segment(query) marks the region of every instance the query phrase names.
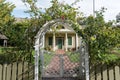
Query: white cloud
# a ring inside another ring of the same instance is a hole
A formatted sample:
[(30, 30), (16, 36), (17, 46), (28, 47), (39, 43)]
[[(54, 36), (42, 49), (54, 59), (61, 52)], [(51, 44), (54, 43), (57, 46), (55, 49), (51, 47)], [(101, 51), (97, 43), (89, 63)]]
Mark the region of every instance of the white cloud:
[[(115, 17), (120, 11), (120, 4), (119, 6), (120, 0), (108, 0), (110, 1), (104, 0), (95, 0), (95, 9), (98, 10), (102, 7), (105, 6), (103, 7), (107, 8), (107, 10), (105, 14), (105, 18), (106, 20), (110, 20), (115, 19)], [(75, 7), (78, 6), (80, 6), (80, 11), (81, 11), (87, 16), (91, 14), (93, 14), (93, 0), (80, 0), (80, 2), (75, 5)], [(25, 11), (27, 9), (23, 2), (20, 0), (8, 0), (6, 1), (11, 2), (16, 5), (16, 6), (15, 10), (18, 11), (16, 10), (21, 10)], [(50, 3), (51, 0), (38, 0), (37, 6), (44, 8), (48, 8), (51, 4)], [(66, 1), (64, 2), (70, 4), (74, 2), (76, 0), (58, 0), (61, 2)]]
[(51, 5), (50, 2), (52, 0), (38, 0), (37, 5), (43, 8), (47, 8)]
[(70, 4), (71, 4), (76, 0), (59, 0), (57, 1), (64, 2)]
[(25, 7), (24, 3), (20, 0), (5, 0), (8, 2), (15, 4), (16, 8), (15, 9), (19, 10), (23, 10), (27, 8)]

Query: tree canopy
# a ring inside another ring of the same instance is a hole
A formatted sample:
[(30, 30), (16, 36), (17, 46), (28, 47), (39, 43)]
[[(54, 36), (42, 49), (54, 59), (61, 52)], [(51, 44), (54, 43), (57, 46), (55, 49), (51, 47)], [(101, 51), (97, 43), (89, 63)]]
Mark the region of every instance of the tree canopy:
[(116, 16), (116, 22), (120, 22), (120, 14), (119, 12)]
[(7, 34), (7, 31), (8, 29), (14, 21), (14, 18), (11, 14), (13, 10), (15, 7), (13, 4), (6, 2), (4, 1), (6, 0), (1, 0), (0, 3), (0, 29), (2, 33)]
[(96, 12), (96, 17), (90, 16), (85, 19), (85, 21), (84, 21), (86, 26), (85, 29), (82, 30), (82, 36), (83, 38), (86, 42), (88, 44), (90, 56), (91, 56), (91, 61), (94, 62), (98, 62), (96, 63), (102, 62), (106, 62), (108, 63), (113, 61), (113, 62), (117, 60), (118, 59), (119, 59), (116, 55), (112, 53), (112, 52), (119, 43), (120, 45), (120, 32), (119, 34), (120, 29), (116, 28), (112, 26), (112, 22), (105, 22), (104, 17), (104, 15), (103, 14), (105, 9), (103, 7), (101, 10)]

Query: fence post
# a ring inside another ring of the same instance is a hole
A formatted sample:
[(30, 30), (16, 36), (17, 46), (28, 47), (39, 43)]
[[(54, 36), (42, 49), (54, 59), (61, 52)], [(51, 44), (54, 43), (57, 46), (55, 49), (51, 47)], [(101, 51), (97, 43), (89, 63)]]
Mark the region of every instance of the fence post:
[(88, 45), (83, 41), (81, 42), (80, 51), (80, 65), (81, 63), (80, 68), (80, 77), (82, 80), (86, 80), (84, 79), (89, 80), (89, 60), (88, 49)]
[(85, 53), (83, 41), (81, 42), (80, 51), (80, 65), (81, 63), (80, 68), (80, 79), (85, 80), (84, 74), (85, 72), (85, 58), (84, 54), (85, 56), (84, 52)]
[(34, 77), (35, 75), (34, 80), (38, 80), (39, 72), (39, 68), (38, 70), (39, 66), (39, 45), (35, 45), (35, 57), (34, 55), (35, 61), (35, 73)]
[(86, 43), (85, 48), (85, 72), (86, 80), (89, 80), (89, 56), (88, 49), (88, 45)]
[(43, 74), (44, 76), (44, 51), (42, 50), (40, 50), (40, 69), (41, 73), (40, 71), (41, 75), (40, 73), (41, 77), (40, 75), (41, 80), (42, 80), (43, 75), (42, 77)]

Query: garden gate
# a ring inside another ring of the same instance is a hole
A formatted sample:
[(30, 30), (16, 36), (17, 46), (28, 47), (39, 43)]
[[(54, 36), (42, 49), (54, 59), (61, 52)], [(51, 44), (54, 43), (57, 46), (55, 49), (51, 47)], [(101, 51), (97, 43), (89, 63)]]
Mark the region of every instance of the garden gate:
[(62, 54), (60, 53), (53, 53), (52, 51), (52, 53), (45, 51), (44, 52), (41, 56), (40, 54), (41, 59), (40, 57), (42, 65), (41, 66), (42, 73), (42, 77), (44, 80), (48, 79), (49, 80), (53, 80), (53, 78), (56, 80), (58, 80), (62, 78), (64, 78), (64, 80), (65, 80), (65, 78), (68, 80), (78, 80), (80, 71), (80, 54), (76, 52)]
[(57, 19), (58, 20), (54, 20), (50, 21), (43, 25), (43, 26), (40, 30), (36, 36), (35, 47), (35, 75), (34, 80), (89, 80), (89, 61), (88, 52), (86, 44), (82, 41), (81, 42), (80, 49), (79, 47), (78, 51), (64, 54), (57, 54), (46, 51), (42, 49), (44, 44), (43, 42), (45, 33), (49, 30), (50, 30), (51, 26), (55, 25), (55, 23), (61, 24), (65, 25), (63, 24), (69, 24), (67, 25), (72, 26), (73, 22), (69, 20), (65, 20)]

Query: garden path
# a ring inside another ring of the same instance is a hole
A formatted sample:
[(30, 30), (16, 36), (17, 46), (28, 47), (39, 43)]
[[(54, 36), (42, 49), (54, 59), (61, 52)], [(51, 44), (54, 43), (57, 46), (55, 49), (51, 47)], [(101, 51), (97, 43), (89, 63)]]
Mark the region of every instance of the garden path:
[[(61, 66), (64, 71), (64, 74), (75, 74), (76, 72), (77, 71), (73, 69), (77, 69), (75, 68), (79, 67), (79, 63), (73, 62), (72, 62), (68, 56), (69, 55), (65, 55), (65, 51), (61, 50), (57, 50), (56, 53), (57, 54), (53, 56), (50, 62), (47, 66), (46, 70), (45, 71), (45, 75), (49, 75), (47, 76), (52, 75), (59, 75), (60, 74)], [(61, 55), (62, 53), (62, 57), (60, 57)]]

